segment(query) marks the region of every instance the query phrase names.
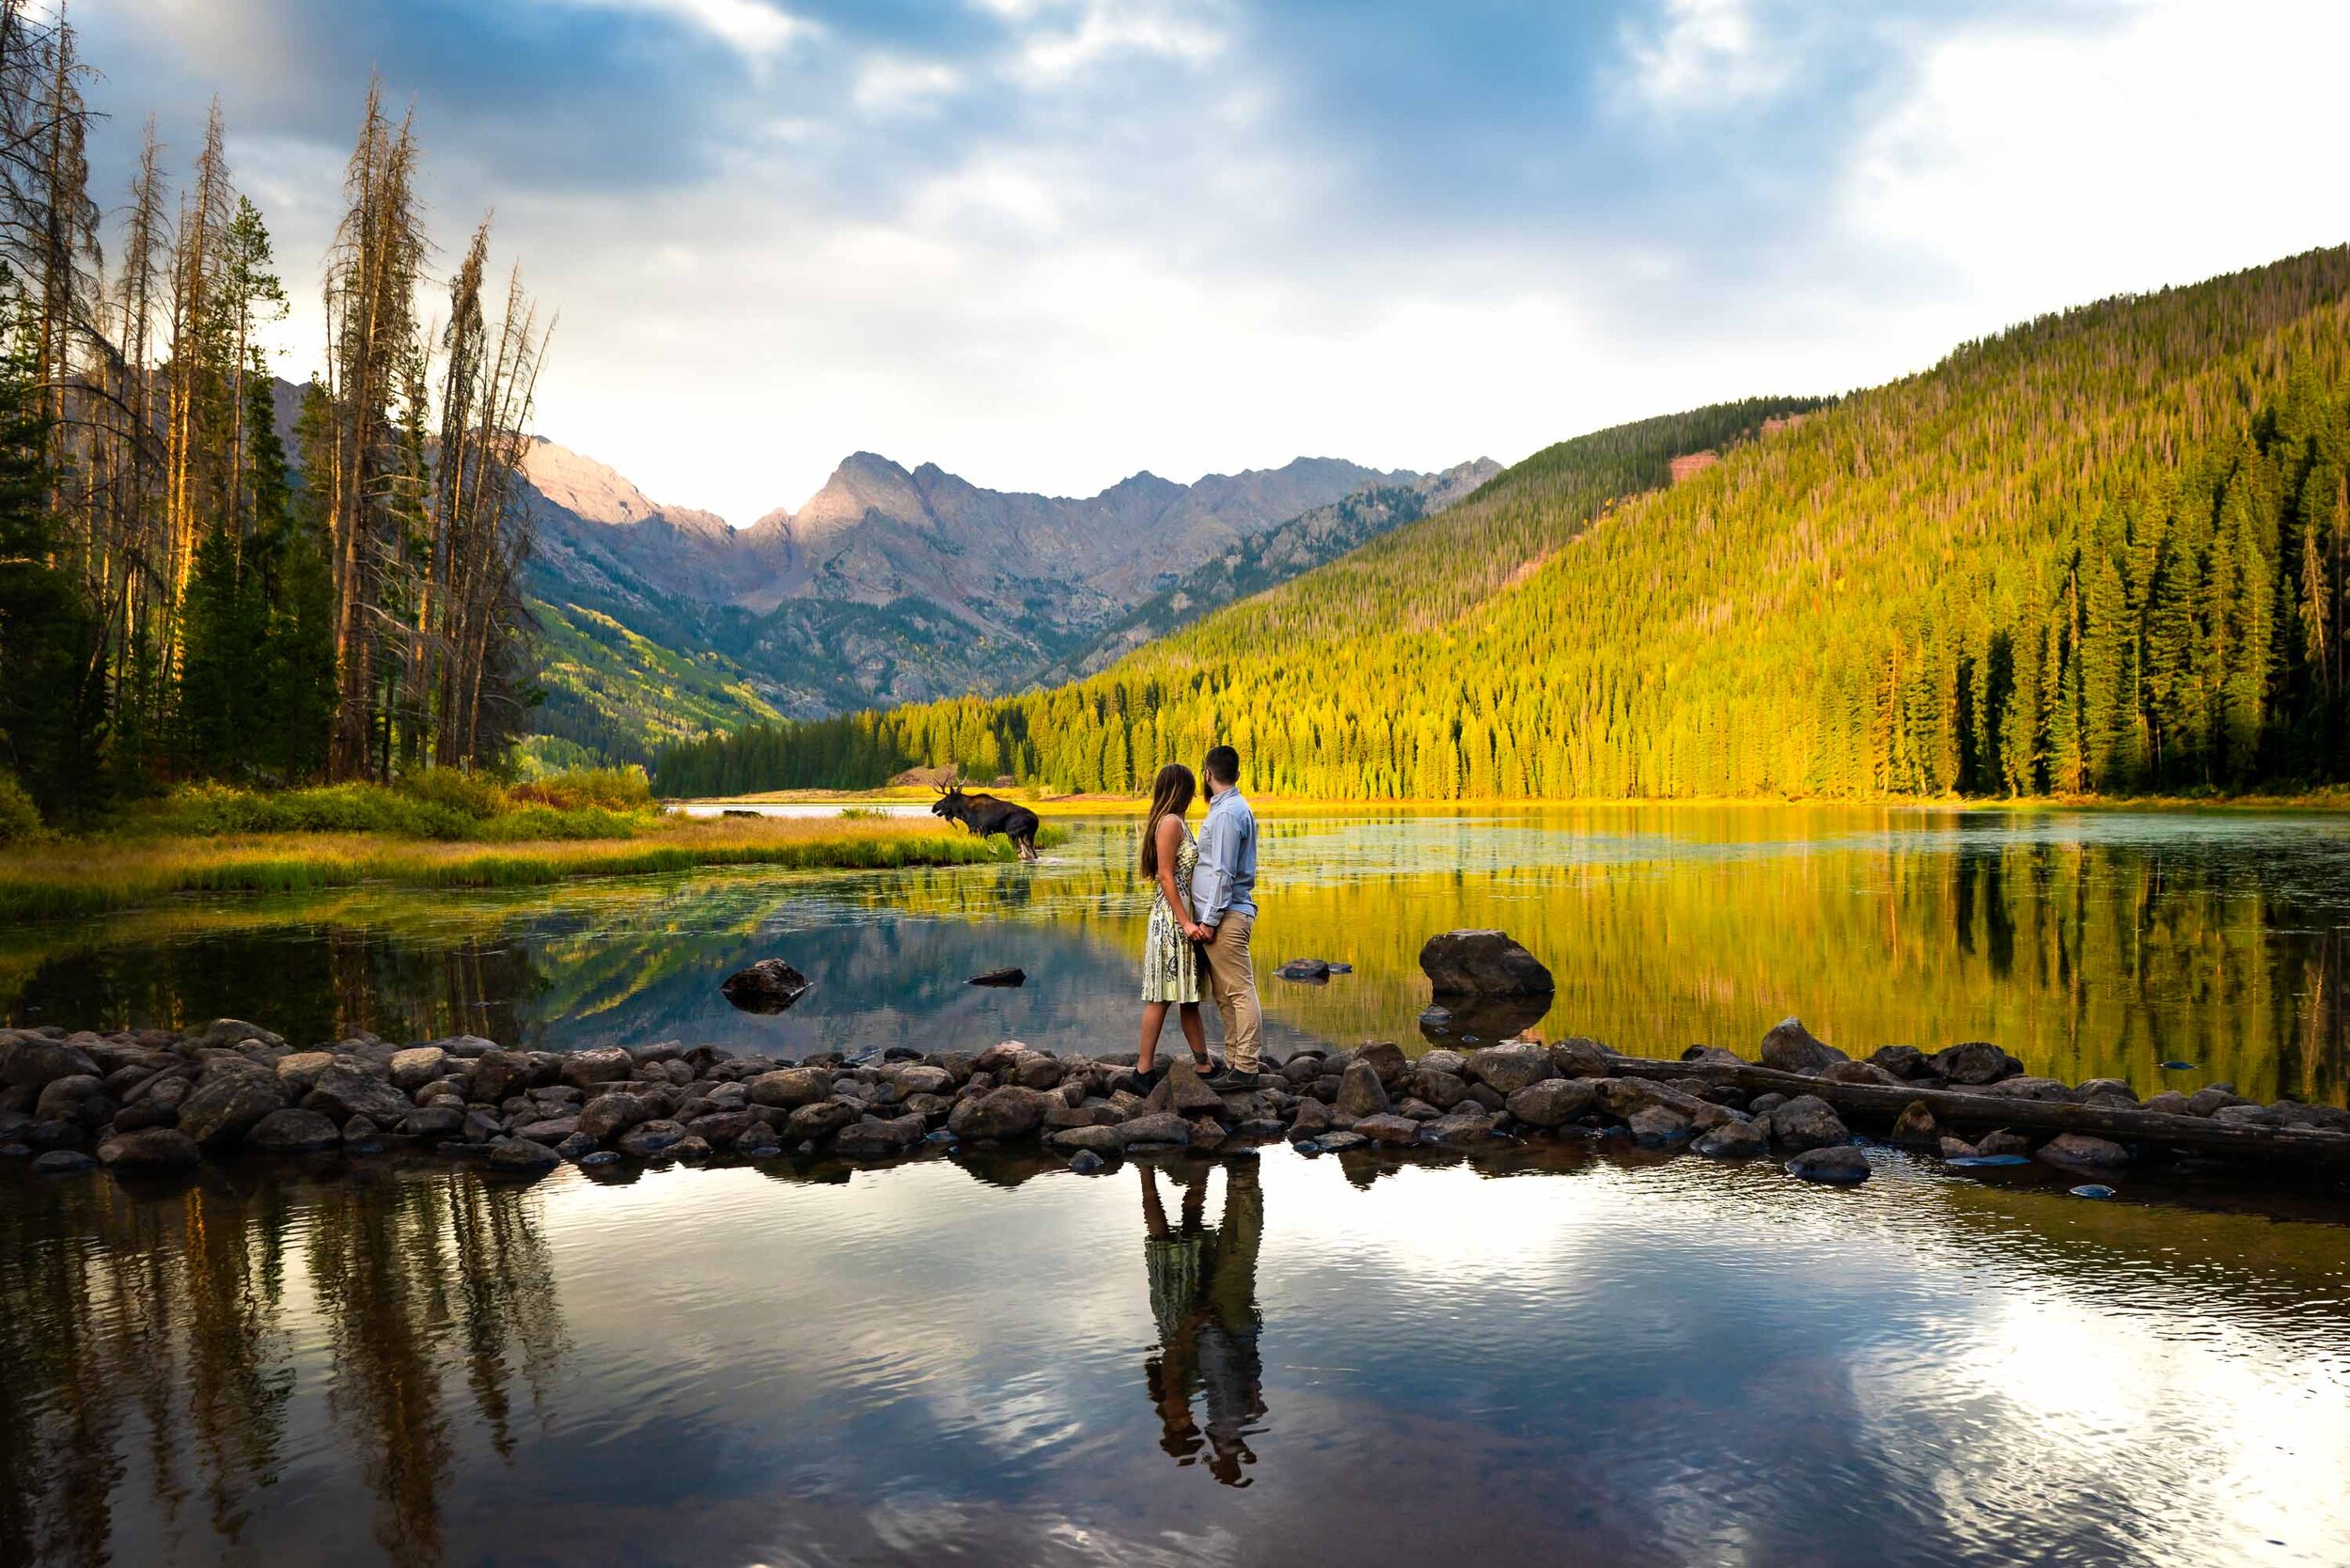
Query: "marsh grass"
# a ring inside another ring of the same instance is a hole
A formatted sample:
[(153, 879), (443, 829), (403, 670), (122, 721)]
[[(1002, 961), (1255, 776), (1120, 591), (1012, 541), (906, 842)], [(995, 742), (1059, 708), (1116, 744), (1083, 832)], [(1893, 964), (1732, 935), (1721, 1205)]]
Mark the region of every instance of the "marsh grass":
[(451, 843), (376, 833), (284, 832), (203, 836), (152, 834), (53, 841), (0, 855), (0, 920), (83, 916), (131, 907), (186, 892), (297, 893), (372, 884), (431, 888), (528, 886), (581, 877), (650, 874), (718, 866), (765, 866), (794, 870), (871, 870), (991, 863), (1015, 859), (1014, 848), (999, 837), (984, 840), (930, 823), (757, 819), (682, 820), (627, 814), (619, 833), (595, 839), (566, 837)]

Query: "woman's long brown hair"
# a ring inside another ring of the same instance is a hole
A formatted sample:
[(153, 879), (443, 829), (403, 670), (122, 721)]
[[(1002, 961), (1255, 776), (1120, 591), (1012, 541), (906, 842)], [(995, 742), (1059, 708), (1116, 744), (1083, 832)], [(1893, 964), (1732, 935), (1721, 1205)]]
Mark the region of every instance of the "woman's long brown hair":
[(1163, 818), (1171, 813), (1180, 818), (1193, 802), (1198, 788), (1191, 769), (1182, 763), (1168, 763), (1160, 770), (1154, 778), (1152, 804), (1142, 838), (1139, 860), (1141, 873), (1145, 878), (1155, 879), (1159, 870), (1156, 849), (1156, 829)]

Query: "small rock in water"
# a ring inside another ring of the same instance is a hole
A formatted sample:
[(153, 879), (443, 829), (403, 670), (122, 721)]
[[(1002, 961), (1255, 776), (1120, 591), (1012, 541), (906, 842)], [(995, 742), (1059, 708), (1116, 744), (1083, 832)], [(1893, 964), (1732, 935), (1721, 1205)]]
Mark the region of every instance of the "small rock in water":
[(624, 1157), (616, 1151), (599, 1150), (584, 1155), (576, 1162), (583, 1168), (599, 1168), (619, 1163)]
[(1309, 1156), (1318, 1155), (1323, 1152), (1323, 1145), (1318, 1141), (1309, 1137), (1293, 1142), (1292, 1146), (1297, 1152)]
[(2070, 1196), (2092, 1200), (2106, 1200), (2115, 1196), (2115, 1188), (2100, 1184), (2086, 1184), (2069, 1188)]
[(2158, 1064), (2161, 1070), (2170, 1071), (2190, 1071), (2195, 1070), (2198, 1064), (2183, 1060), (2167, 1060)]
[(990, 970), (971, 977), (967, 983), (972, 985), (995, 987), (1019, 987), (1025, 984), (1026, 978), (1025, 970), (1017, 965)]
[(1872, 1170), (1866, 1156), (1858, 1148), (1848, 1145), (1834, 1145), (1810, 1150), (1788, 1160), (1784, 1168), (1789, 1173), (1804, 1180), (1829, 1184), (1849, 1184), (1866, 1182)]
[(1351, 964), (1335, 961), (1329, 961), (1326, 965), (1328, 973), (1335, 975), (1343, 974), (1350, 974), (1354, 972), (1354, 967)]
[(1104, 1163), (1100, 1155), (1089, 1150), (1081, 1150), (1071, 1159), (1070, 1168), (1073, 1172), (1082, 1175), (1090, 1175), (1103, 1170)]
[(763, 959), (728, 978), (719, 988), (728, 1000), (739, 1010), (756, 1012), (780, 1012), (790, 1008), (805, 995), (812, 982), (790, 964), (778, 958)]
[(90, 1155), (76, 1150), (58, 1149), (40, 1153), (32, 1163), (32, 1170), (46, 1175), (57, 1175), (77, 1173), (92, 1169), (98, 1163)]
[(2028, 1157), (2020, 1154), (1979, 1154), (1951, 1158), (1946, 1162), (1954, 1167), (1973, 1168), (2010, 1167), (2023, 1166), (2030, 1163)]
[(1315, 959), (1296, 959), (1284, 964), (1277, 971), (1277, 978), (1295, 982), (1313, 983), (1325, 982), (1333, 971), (1331, 965), (1325, 961)]

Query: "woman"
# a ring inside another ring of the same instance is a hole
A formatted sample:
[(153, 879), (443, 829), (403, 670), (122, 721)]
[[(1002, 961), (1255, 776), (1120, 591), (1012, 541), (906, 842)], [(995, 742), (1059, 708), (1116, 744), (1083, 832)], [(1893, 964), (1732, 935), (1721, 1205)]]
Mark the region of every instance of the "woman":
[(1199, 956), (1195, 944), (1212, 934), (1192, 918), (1187, 891), (1198, 858), (1197, 844), (1183, 819), (1197, 793), (1196, 778), (1186, 766), (1172, 762), (1160, 770), (1154, 780), (1151, 810), (1142, 836), (1139, 858), (1141, 873), (1156, 883), (1144, 950), (1142, 998), (1144, 1006), (1136, 1074), (1147, 1082), (1157, 1078), (1156, 1046), (1169, 1005), (1178, 1008), (1181, 1029), (1202, 1074), (1212, 1071), (1200, 1010)]

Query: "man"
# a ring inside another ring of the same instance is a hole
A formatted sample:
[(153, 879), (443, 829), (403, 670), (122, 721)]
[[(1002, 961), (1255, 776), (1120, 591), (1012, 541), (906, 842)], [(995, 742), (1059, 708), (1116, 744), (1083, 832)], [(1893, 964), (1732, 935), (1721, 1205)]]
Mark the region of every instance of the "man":
[(1218, 745), (1208, 751), (1200, 773), (1211, 805), (1198, 839), (1198, 863), (1190, 891), (1194, 917), (1208, 933), (1203, 942), (1212, 998), (1223, 1021), (1228, 1068), (1233, 1075), (1255, 1075), (1259, 1071), (1261, 1015), (1251, 965), (1249, 941), (1257, 911), (1252, 898), (1257, 873), (1256, 823), (1249, 806), (1238, 791), (1239, 757), (1233, 746)]

